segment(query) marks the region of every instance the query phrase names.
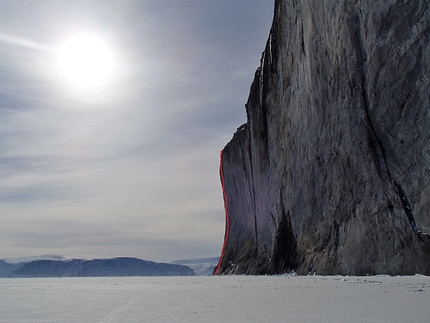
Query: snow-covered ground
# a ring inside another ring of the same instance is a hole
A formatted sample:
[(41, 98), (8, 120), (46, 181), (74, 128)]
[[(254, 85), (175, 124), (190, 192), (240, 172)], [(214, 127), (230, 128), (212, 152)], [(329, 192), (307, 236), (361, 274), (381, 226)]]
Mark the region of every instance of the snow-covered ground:
[(238, 322), (316, 322), (320, 323), (347, 322), (410, 322), (419, 323), (430, 322), (430, 276), (397, 277), (373, 276), (368, 277), (318, 276), (269, 276), (173, 277), (71, 278), (0, 278), (0, 322), (14, 323), (57, 322), (84, 323), (140, 322), (157, 323), (180, 322), (195, 323)]

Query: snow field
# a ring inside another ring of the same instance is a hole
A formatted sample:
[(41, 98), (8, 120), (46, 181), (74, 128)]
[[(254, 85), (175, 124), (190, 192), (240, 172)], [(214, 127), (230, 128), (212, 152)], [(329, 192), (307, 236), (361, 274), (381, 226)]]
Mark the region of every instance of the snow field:
[(337, 322), (404, 322), (422, 323), (430, 321), (430, 277), (424, 276), (392, 277), (380, 276), (358, 277), (330, 276), (222, 276), (212, 277), (199, 276), (195, 277), (135, 277), (73, 278), (0, 278), (0, 323), (34, 323), (38, 322), (73, 323), (83, 322), (108, 323), (146, 322), (151, 323), (188, 322), (186, 323), (247, 322), (269, 323), (282, 322), (332, 323)]

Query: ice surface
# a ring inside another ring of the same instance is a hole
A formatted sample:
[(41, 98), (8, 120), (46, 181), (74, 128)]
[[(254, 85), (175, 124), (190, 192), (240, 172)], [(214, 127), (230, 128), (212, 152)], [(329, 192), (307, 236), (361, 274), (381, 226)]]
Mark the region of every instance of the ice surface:
[(397, 277), (375, 276), (368, 277), (320, 276), (220, 276), (214, 277), (197, 276), (193, 277), (165, 277), (45, 278), (0, 278), (0, 322), (14, 323), (41, 322), (74, 322), (120, 323), (133, 322), (165, 323), (172, 322), (202, 323), (231, 322), (316, 322), (320, 323), (347, 322), (429, 322), (430, 304), (430, 277), (424, 276)]

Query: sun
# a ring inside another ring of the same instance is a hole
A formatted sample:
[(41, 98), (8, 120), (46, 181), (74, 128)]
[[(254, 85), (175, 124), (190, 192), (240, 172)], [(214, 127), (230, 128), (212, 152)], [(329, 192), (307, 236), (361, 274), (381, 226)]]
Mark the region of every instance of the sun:
[(69, 38), (64, 43), (60, 48), (58, 52), (58, 57), (61, 70), (66, 80), (74, 86), (85, 89), (103, 86), (109, 81), (114, 67), (114, 63), (112, 51), (102, 39), (93, 35), (85, 34), (80, 34)]

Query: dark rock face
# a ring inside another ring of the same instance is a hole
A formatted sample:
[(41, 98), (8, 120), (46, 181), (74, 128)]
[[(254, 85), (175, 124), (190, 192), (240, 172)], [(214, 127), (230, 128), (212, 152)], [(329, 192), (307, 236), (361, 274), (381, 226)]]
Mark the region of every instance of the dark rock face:
[(272, 28), (259, 68), (255, 75), (246, 107), (247, 123), (239, 128), (222, 152), (221, 169), (228, 224), (228, 237), (215, 274), (271, 274), (295, 271), (300, 274), (316, 273), (321, 274), (430, 274), (430, 237), (425, 233), (430, 231), (430, 4), (428, 0), (398, 1), (277, 0)]
[[(174, 264), (158, 263), (135, 258), (123, 257), (118, 258), (85, 260), (81, 259), (59, 260), (37, 260), (14, 265), (8, 264), (2, 260), (0, 265), (5, 268), (0, 268), (0, 276), (7, 277), (91, 277), (114, 276), (190, 276), (195, 275), (194, 271), (187, 266)], [(14, 267), (11, 271), (10, 267)]]

